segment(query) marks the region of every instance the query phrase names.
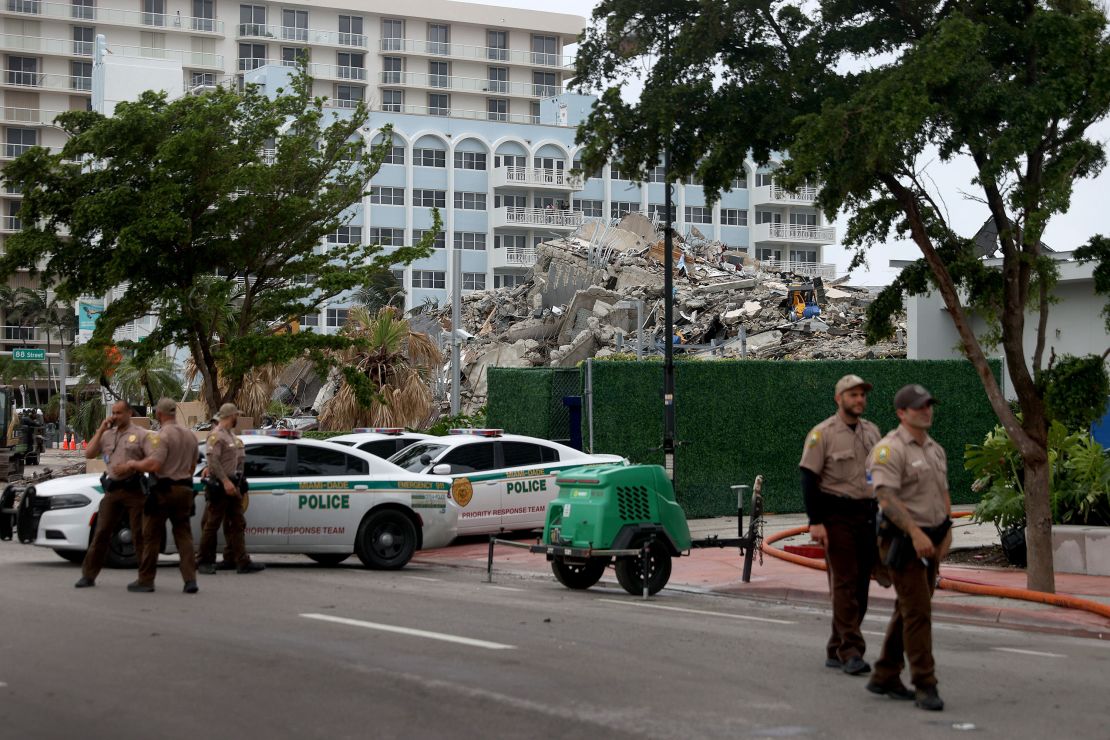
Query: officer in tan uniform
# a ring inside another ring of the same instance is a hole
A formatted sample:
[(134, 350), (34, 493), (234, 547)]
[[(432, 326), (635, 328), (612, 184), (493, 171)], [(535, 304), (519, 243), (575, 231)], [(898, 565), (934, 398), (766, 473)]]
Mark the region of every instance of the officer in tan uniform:
[(244, 504), (246, 493), (244, 472), (245, 453), (242, 441), (232, 431), (240, 413), (233, 403), (225, 403), (220, 407), (217, 417), (219, 421), (216, 429), (207, 439), (207, 457), (209, 485), (207, 492), (207, 505), (199, 551), (198, 568), (201, 573), (215, 574), (216, 544), (217, 533), (223, 523), (227, 549), (226, 558), (235, 565), (238, 573), (254, 573), (264, 569), (264, 565), (252, 562), (245, 549), (245, 529)]
[(174, 539), (180, 558), (180, 567), (185, 593), (197, 593), (195, 556), (190, 522), (194, 502), (193, 475), (199, 458), (198, 445), (194, 434), (176, 423), (176, 404), (171, 398), (161, 398), (156, 405), (156, 415), (161, 426), (159, 432), (149, 434), (146, 439), (147, 457), (139, 461), (125, 463), (121, 466), (134, 471), (155, 474), (158, 479), (148, 498), (143, 521), (143, 548), (139, 559), (138, 580), (128, 585), (128, 590), (134, 592), (153, 592), (161, 541), (167, 519), (171, 522)]
[(877, 558), (875, 539), (875, 497), (866, 479), (866, 460), (881, 435), (875, 424), (862, 418), (872, 386), (857, 375), (846, 375), (836, 383), (834, 395), (837, 412), (813, 428), (808, 434), (800, 463), (804, 498), (812, 538), (825, 548), (833, 610), (831, 635), (826, 646), (826, 666), (840, 669), (853, 676), (870, 672), (870, 667), (863, 659), (866, 645), (860, 629), (868, 604), (870, 577)]
[[(940, 562), (951, 544), (951, 508), (947, 478), (946, 452), (926, 433), (932, 424), (935, 399), (921, 385), (908, 385), (899, 390), (894, 400), (899, 426), (883, 438), (872, 452), (868, 470), (885, 521), (898, 529), (893, 535), (880, 540), (880, 555), (888, 566), (896, 593), (894, 611), (887, 629), (881, 654), (867, 687), (869, 691), (902, 699), (913, 698), (918, 708), (941, 711), (944, 705), (937, 692), (931, 630), (931, 599)], [(917, 690), (912, 693), (902, 683), (903, 654), (908, 658), (912, 682)]]
[(96, 520), (96, 527), (82, 566), (82, 576), (74, 586), (78, 588), (92, 587), (106, 560), (109, 544), (122, 516), (127, 515), (136, 554), (140, 553), (142, 545), (141, 520), (145, 500), (140, 476), (122, 466), (126, 462), (139, 460), (145, 457), (144, 444), (148, 431), (131, 423), (131, 407), (121, 399), (112, 405), (112, 413), (98, 428), (86, 450), (86, 459), (103, 457), (108, 469), (102, 480), (105, 495), (101, 501)]

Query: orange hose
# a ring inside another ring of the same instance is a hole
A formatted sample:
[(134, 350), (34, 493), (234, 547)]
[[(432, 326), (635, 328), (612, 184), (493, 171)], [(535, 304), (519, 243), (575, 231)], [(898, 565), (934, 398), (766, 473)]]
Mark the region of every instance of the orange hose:
[[(1110, 619), (1110, 605), (1074, 596), (1044, 593), (1021, 588), (995, 586), (941, 576), (938, 581), (938, 588), (971, 594), (1015, 599), (1086, 611)], [(809, 526), (805, 525), (776, 533), (764, 539), (760, 550), (773, 557), (814, 569), (827, 570), (826, 561), (799, 555), (769, 546), (774, 542), (809, 532)], [(970, 515), (966, 513), (952, 515), (956, 518)]]

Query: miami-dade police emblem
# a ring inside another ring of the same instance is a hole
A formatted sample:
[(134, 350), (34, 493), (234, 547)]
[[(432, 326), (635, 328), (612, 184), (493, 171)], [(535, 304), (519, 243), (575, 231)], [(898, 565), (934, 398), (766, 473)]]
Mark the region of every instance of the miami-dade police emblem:
[(473, 488), (471, 482), (466, 477), (461, 477), (454, 480), (452, 484), (451, 491), (452, 497), (457, 504), (462, 507), (466, 507), (472, 499), (473, 495)]

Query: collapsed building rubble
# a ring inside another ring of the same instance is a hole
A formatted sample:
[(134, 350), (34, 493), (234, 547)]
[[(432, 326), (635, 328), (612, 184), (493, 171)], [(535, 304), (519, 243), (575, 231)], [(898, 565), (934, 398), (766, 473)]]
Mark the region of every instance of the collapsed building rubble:
[[(571, 235), (538, 244), (531, 279), (515, 287), (465, 294), (461, 301), (462, 331), (474, 336), (462, 344), (463, 410), (474, 410), (485, 401), (487, 367), (573, 366), (586, 359), (623, 353), (657, 355), (664, 350), (664, 243), (658, 225), (641, 214), (627, 214), (616, 226), (602, 222), (587, 223)], [(762, 263), (703, 236), (694, 228), (686, 237), (674, 237), (674, 345), (676, 354), (711, 358), (823, 359), (905, 358), (905, 321), (901, 321), (894, 341), (867, 346), (862, 324), (873, 295), (866, 289), (847, 285), (844, 278), (825, 281), (816, 266), (796, 265), (787, 273), (780, 262)], [(451, 311), (447, 306), (436, 314), (443, 328), (449, 331)]]

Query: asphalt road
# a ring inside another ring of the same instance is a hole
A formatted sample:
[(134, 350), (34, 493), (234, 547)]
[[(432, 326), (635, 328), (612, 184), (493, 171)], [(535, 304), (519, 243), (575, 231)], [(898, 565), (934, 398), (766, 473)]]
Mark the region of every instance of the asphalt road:
[[(367, 572), (353, 563), (326, 569), (297, 556), (263, 558), (271, 566), (262, 574), (201, 576), (199, 595), (184, 595), (176, 566), (162, 566), (154, 595), (125, 592), (134, 572), (105, 570), (94, 589), (74, 590), (79, 571), (47, 550), (0, 542), (0, 738), (403, 738), (744, 738), (753, 737), (934, 738), (971, 732), (980, 737), (1106, 737), (1105, 688), (1110, 669), (1110, 644), (1093, 640), (950, 624), (936, 626), (938, 673), (947, 711), (932, 714), (864, 691), (864, 681), (822, 667), (829, 616), (820, 610), (665, 590), (647, 603), (627, 595), (613, 583), (574, 593), (549, 580), (500, 578), (492, 586), (473, 570), (413, 565), (400, 572)], [(875, 653), (885, 619), (873, 614), (866, 626)]]

